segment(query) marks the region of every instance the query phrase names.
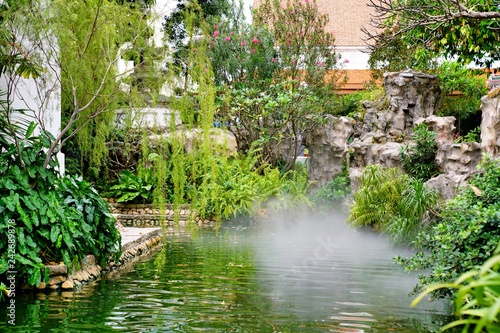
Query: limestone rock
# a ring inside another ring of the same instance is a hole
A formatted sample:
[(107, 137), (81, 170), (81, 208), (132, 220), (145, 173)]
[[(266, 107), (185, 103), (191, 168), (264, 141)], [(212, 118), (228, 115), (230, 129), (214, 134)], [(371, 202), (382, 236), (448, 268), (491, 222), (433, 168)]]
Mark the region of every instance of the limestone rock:
[(454, 141), (454, 135), (455, 127), (454, 125), (456, 118), (451, 116), (447, 117), (440, 117), (433, 115), (426, 118), (422, 118), (418, 119), (415, 123), (416, 124), (424, 123), (428, 125), (432, 131), (436, 132), (436, 141), (438, 144), (452, 144)]
[(66, 279), (66, 277), (59, 275), (60, 276), (55, 276), (50, 278), (49, 281), (48, 285), (50, 286), (57, 285), (65, 281)]
[(309, 149), (310, 154), (309, 161), (309, 176), (311, 180), (315, 181), (313, 188), (318, 188), (331, 180), (337, 175), (341, 173), (343, 166), (346, 161), (348, 151), (347, 146), (347, 141), (352, 134), (355, 122), (352, 118), (344, 117), (335, 117), (328, 114), (326, 123), (308, 132), (304, 136), (304, 143)]
[(84, 268), (95, 264), (96, 262), (95, 256), (93, 255), (86, 255), (83, 259), (81, 263), (81, 267)]
[(443, 144), (439, 146), (435, 161), (441, 173), (464, 175), (472, 173), (476, 171), (476, 167), (481, 159), (481, 147), (480, 143), (470, 142), (455, 144)]
[(73, 289), (74, 287), (74, 285), (72, 281), (71, 280), (67, 280), (64, 282), (63, 283), (61, 287), (63, 289)]
[(351, 190), (353, 194), (359, 186), (359, 180), (361, 176), (361, 170), (357, 168), (350, 168), (349, 171), (349, 177), (351, 186)]
[(46, 265), (46, 268), (49, 269), (49, 276), (66, 275), (67, 275), (68, 271), (68, 269), (66, 265), (62, 264), (58, 265)]
[(470, 178), (470, 174), (459, 175), (457, 174), (441, 174), (431, 179), (426, 182), (426, 185), (435, 190), (444, 200), (448, 200), (454, 197), (457, 193), (460, 188), (466, 185), (467, 180)]
[(439, 80), (437, 76), (414, 71), (410, 69), (400, 72), (388, 73), (384, 74), (384, 87), (392, 109), (398, 116), (404, 115), (405, 121), (405, 128), (412, 127), (415, 121), (420, 118), (425, 118), (435, 113), (441, 97), (441, 91), (439, 85)]
[(487, 97), (489, 96), (484, 96), (481, 100), (482, 104), (481, 106), (482, 110), (481, 133), (481, 148), (483, 152), (491, 154), (495, 156), (500, 153), (500, 97), (492, 98)]
[(392, 142), (388, 142), (384, 144), (375, 144), (358, 141), (355, 141), (349, 145), (349, 151), (351, 152), (350, 167), (361, 169), (372, 164), (379, 164), (388, 167), (400, 167), (400, 158), (399, 154), (401, 147), (401, 143)]

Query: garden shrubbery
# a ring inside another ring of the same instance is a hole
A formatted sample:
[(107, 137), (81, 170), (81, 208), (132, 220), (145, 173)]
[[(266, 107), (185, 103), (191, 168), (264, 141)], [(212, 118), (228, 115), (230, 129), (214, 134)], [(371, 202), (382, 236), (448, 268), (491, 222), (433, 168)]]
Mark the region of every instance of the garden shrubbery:
[[(409, 271), (429, 271), (421, 276), (414, 292), (420, 292), (424, 287), (436, 283), (446, 283), (454, 281), (463, 273), (470, 270), (483, 263), (492, 256), (500, 241), (500, 160), (485, 156), (479, 166), (479, 171), (456, 197), (448, 201), (440, 213), (440, 219), (427, 230), (420, 232), (417, 237), (415, 243), (421, 250), (409, 258), (398, 257), (397, 261)], [(452, 289), (439, 289), (432, 293), (433, 297), (440, 298), (452, 295)]]
[(408, 243), (412, 241), (419, 230), (426, 216), (426, 212), (431, 209), (437, 200), (437, 195), (420, 180), (411, 177), (396, 168), (386, 168), (379, 165), (370, 165), (365, 168), (362, 173), (359, 187), (353, 197), (353, 203), (349, 211), (348, 223), (357, 227), (370, 227), (385, 233), (396, 243)]
[(16, 267), (18, 281), (32, 285), (37, 285), (42, 281), (48, 279), (48, 271), (44, 269), (44, 265), (51, 262), (63, 262), (70, 268), (87, 254), (93, 254), (103, 264), (112, 257), (117, 259), (121, 251), (120, 235), (115, 225), (115, 220), (110, 213), (108, 205), (88, 183), (80, 178), (68, 176), (61, 176), (57, 170), (58, 165), (55, 159), (51, 159), (49, 166), (45, 169), (44, 164), (46, 156), (44, 150), (50, 143), (50, 134), (43, 133), (36, 137), (16, 138), (16, 144), (4, 140), (0, 154), (0, 232), (10, 237), (0, 237), (0, 281), (8, 270), (12, 270), (12, 266)]
[(324, 185), (311, 195), (311, 199), (313, 203), (319, 206), (337, 206), (341, 204), (351, 193), (350, 184), (350, 180), (347, 175), (339, 175), (329, 182)]
[(404, 169), (410, 176), (426, 181), (435, 176), (439, 173), (437, 165), (435, 161), (437, 150), (436, 133), (428, 129), (426, 124), (420, 124), (415, 126), (412, 138), (413, 144), (403, 146), (400, 152), (401, 163)]

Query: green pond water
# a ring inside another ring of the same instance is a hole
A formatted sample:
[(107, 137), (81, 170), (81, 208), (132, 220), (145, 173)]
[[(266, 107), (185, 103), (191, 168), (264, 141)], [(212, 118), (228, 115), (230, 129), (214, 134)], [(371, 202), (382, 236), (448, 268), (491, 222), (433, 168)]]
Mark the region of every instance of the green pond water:
[(433, 332), (449, 320), (444, 303), (423, 303), (414, 308), (410, 307), (411, 299), (408, 295), (417, 281), (416, 277), (403, 272), (392, 260), (395, 254), (404, 254), (404, 249), (393, 249), (382, 236), (358, 232), (345, 227), (345, 216), (333, 214), (327, 217), (297, 216), (280, 216), (259, 223), (227, 222), (217, 231), (205, 230), (194, 236), (172, 236), (165, 240), (165, 244), (136, 261), (79, 290), (68, 292), (16, 294), (16, 326), (8, 325), (6, 302), (0, 303), (0, 332)]

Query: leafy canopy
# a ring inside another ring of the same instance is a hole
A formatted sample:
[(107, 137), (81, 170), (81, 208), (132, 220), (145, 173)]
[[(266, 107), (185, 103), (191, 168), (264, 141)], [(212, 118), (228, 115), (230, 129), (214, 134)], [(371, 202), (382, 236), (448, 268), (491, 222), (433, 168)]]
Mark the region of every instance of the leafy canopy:
[(464, 63), (474, 62), (479, 65), (490, 66), (494, 60), (500, 60), (500, 36), (498, 32), (500, 28), (498, 2), (493, 0), (465, 0), (454, 1), (450, 0), (438, 1), (416, 0), (380, 0), (369, 5), (374, 9), (375, 13), (371, 23), (377, 29), (365, 30), (371, 43), (373, 50), (388, 47), (393, 47), (401, 42), (405, 45), (411, 45), (412, 49), (429, 51), (436, 55), (454, 58)]

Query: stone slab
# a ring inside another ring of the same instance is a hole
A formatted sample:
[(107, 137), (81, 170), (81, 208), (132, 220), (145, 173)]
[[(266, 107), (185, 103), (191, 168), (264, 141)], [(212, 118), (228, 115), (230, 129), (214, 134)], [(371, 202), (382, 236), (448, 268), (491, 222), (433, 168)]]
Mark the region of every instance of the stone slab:
[(161, 235), (163, 229), (159, 228), (145, 228), (129, 227), (125, 227), (120, 231), (122, 239), (121, 241), (122, 247), (122, 251), (125, 251), (139, 244), (144, 242), (148, 239)]

